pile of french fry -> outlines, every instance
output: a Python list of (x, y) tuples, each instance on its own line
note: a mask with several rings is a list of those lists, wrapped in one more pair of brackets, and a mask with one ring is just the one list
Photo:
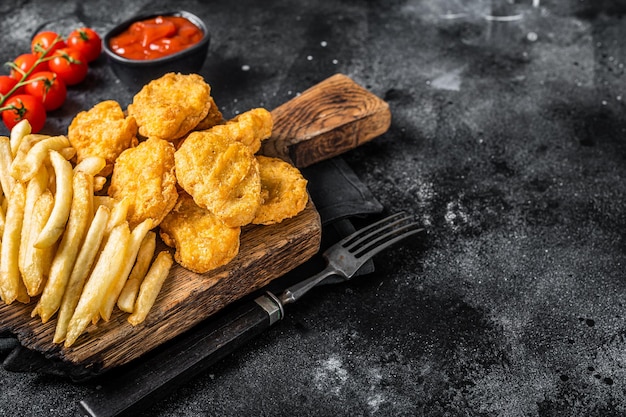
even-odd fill
[(109, 197), (95, 194), (106, 184), (106, 178), (97, 175), (105, 165), (105, 159), (96, 156), (85, 159), (75, 166), (70, 162), (76, 153), (65, 136), (51, 136), (32, 134), (28, 121), (24, 120), (13, 128), (9, 137), (0, 137), (0, 237), (0, 297), (7, 305), (14, 302), (31, 303), (31, 297), (39, 297), (31, 315), (39, 316), (44, 324), (56, 314), (57, 320), (53, 342), (71, 346), (90, 324), (110, 319), (115, 306), (129, 314), (127, 319), (134, 326), (144, 321), (169, 273), (173, 260), (169, 251), (163, 251), (154, 256), (156, 248), (156, 234), (149, 219), (131, 229), (127, 220), (128, 200), (116, 201)]

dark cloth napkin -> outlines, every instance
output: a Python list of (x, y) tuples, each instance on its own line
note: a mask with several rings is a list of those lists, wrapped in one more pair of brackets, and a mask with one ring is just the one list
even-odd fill
[(381, 212), (383, 208), (373, 195), (369, 189), (358, 177), (345, 161), (338, 157), (317, 163), (301, 170), (308, 182), (308, 190), (319, 214), (323, 225), (331, 224), (339, 220), (356, 216), (360, 217)]

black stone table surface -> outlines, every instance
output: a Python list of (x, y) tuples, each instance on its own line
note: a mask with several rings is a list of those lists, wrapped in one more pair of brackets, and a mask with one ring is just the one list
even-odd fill
[[(626, 2), (619, 0), (449, 0), (216, 2), (140, 0), (78, 1), (15, 1), (0, 4), (0, 60), (8, 61), (28, 49), (30, 37), (41, 28), (69, 29), (83, 23), (103, 32), (131, 15), (145, 10), (183, 8), (201, 16), (213, 34), (209, 54), (201, 73), (211, 85), (213, 96), (227, 118), (255, 106), (273, 108), (334, 73), (344, 73), (389, 103), (394, 118), (388, 133), (343, 156), (388, 212), (403, 210), (413, 213), (428, 230), (421, 238), (376, 257), (376, 271), (347, 284), (320, 287), (288, 309), (287, 318), (156, 405), (145, 415), (164, 416), (613, 416), (626, 415), (626, 211), (626, 76)], [(97, 383), (74, 383), (65, 378), (35, 373), (12, 373), (0, 368), (0, 416), (73, 416), (79, 401), (97, 390)], [(116, 80), (103, 57), (94, 64), (85, 82), (71, 89), (64, 108), (50, 114), (44, 131), (63, 133), (74, 114), (108, 98), (127, 105), (134, 94)]]

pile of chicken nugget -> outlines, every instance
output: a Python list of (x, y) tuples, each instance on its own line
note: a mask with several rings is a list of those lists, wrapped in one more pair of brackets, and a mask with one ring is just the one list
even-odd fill
[[(308, 200), (306, 181), (295, 167), (281, 159), (260, 155), (261, 142), (271, 136), (273, 124), (271, 113), (262, 108), (252, 109), (226, 121), (211, 95), (211, 88), (200, 75), (169, 73), (143, 86), (125, 110), (115, 100), (104, 101), (76, 115), (68, 128), (67, 136), (32, 135), (26, 121), (13, 128), (10, 138), (0, 136), (0, 183), (2, 190), (0, 265), (0, 296), (7, 305), (15, 301), (29, 303), (32, 297), (39, 297), (31, 314), (45, 322), (57, 316), (54, 342), (71, 346), (91, 323), (109, 319), (115, 306), (128, 314), (128, 321), (134, 326), (144, 321), (175, 261), (191, 271), (202, 274), (228, 264), (238, 253), (242, 228), (248, 224), (271, 225), (295, 216), (305, 208)], [(156, 252), (157, 235), (174, 250)]]

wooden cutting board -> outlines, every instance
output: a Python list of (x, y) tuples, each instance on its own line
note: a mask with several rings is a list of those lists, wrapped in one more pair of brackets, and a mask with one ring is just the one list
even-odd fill
[[(185, 331), (229, 304), (261, 288), (312, 257), (319, 249), (321, 234), (320, 218), (311, 200), (305, 210), (295, 217), (272, 226), (247, 226), (242, 230), (240, 251), (236, 258), (226, 266), (202, 275), (191, 272), (175, 264), (146, 320), (135, 328), (127, 322), (128, 315), (116, 309), (109, 321), (90, 326), (70, 349), (52, 343), (56, 322), (56, 317), (43, 325), (39, 318), (29, 317), (37, 299), (28, 304), (14, 303), (10, 305), (0, 304), (0, 332), (9, 331), (16, 334), (22, 346), (43, 353), (48, 357), (82, 367), (96, 373), (128, 362)], [(280, 157), (291, 161), (300, 168), (340, 154), (380, 135), (389, 128), (391, 117), (387, 103), (366, 90), (345, 75), (337, 74), (310, 88), (297, 97), (273, 110), (274, 128), (272, 137), (266, 141), (261, 153)]]

